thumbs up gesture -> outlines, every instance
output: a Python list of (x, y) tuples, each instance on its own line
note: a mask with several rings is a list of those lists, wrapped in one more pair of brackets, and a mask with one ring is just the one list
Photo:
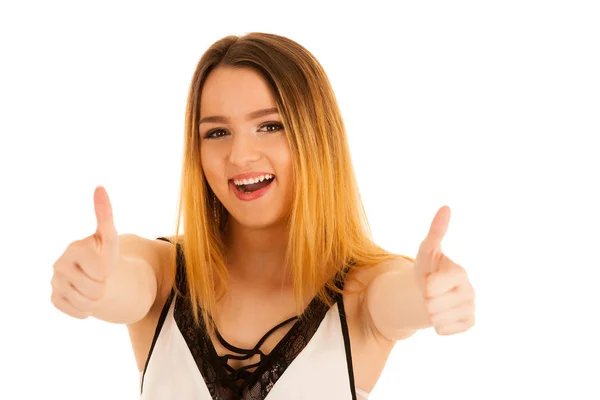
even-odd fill
[(83, 239), (75, 241), (69, 244), (64, 252), (54, 265), (54, 273), (51, 281), (52, 291), (51, 300), (55, 307), (70, 316), (81, 319), (91, 316), (95, 306), (105, 296), (107, 279), (118, 263), (119, 253), (119, 241), (117, 232), (114, 224), (112, 208), (107, 192), (103, 187), (97, 187), (94, 193), (94, 203), (97, 222), (97, 228), (94, 234)]
[(450, 260), (441, 250), (441, 242), (447, 231), (450, 218), (450, 209), (445, 206), (439, 210), (434, 218), (427, 236), (420, 245), (419, 250), (414, 262), (414, 271), (421, 290), (425, 298), (425, 303), (431, 323), (439, 335), (450, 335), (466, 331), (474, 325), (474, 313), (475, 309), (474, 302), (475, 293), (464, 268)]

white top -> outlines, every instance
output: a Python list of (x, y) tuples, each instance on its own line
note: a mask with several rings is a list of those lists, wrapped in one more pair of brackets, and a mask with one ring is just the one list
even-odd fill
[[(354, 387), (354, 381), (350, 342), (342, 295), (330, 291), (336, 302), (330, 308), (315, 298), (308, 306), (305, 318), (298, 319), (284, 337), (267, 356), (261, 352), (262, 340), (252, 349), (240, 349), (228, 343), (217, 333), (217, 338), (230, 353), (240, 359), (248, 359), (260, 353), (261, 361), (252, 368), (234, 370), (227, 362), (227, 356), (218, 355), (211, 340), (206, 334), (203, 321), (198, 327), (191, 316), (191, 304), (172, 290), (161, 312), (145, 367), (140, 376), (141, 400), (163, 400), (168, 399), (193, 400), (367, 400), (369, 394)], [(186, 295), (185, 264), (183, 257), (178, 257), (177, 275), (175, 281), (178, 289)], [(340, 289), (344, 283), (338, 278), (335, 285)], [(274, 330), (295, 320), (291, 319), (277, 326)], [(178, 244), (179, 255), (184, 256)]]
[[(285, 371), (273, 385), (266, 397), (267, 400), (316, 400), (320, 399), (335, 400), (348, 400), (352, 399), (344, 340), (337, 303), (327, 313), (314, 335)], [(213, 399), (184, 338), (173, 316), (175, 301), (171, 301), (169, 310), (148, 361), (143, 378), (142, 400), (163, 400), (167, 399), (190, 400), (209, 400)], [(356, 400), (366, 400), (369, 394), (356, 387)]]

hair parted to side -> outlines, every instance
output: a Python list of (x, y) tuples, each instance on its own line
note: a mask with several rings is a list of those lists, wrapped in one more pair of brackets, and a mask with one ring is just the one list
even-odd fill
[[(370, 232), (354, 173), (346, 134), (339, 108), (330, 83), (321, 65), (310, 52), (296, 42), (278, 35), (263, 33), (251, 33), (241, 36), (228, 36), (217, 41), (203, 54), (194, 73), (189, 90), (186, 109), (184, 151), (180, 200), (176, 224), (176, 241), (182, 244), (186, 265), (186, 275), (196, 323), (201, 314), (207, 327), (211, 327), (210, 321), (217, 302), (227, 289), (228, 274), (224, 258), (225, 251), (222, 233), (228, 212), (215, 197), (204, 176), (201, 165), (199, 128), (201, 91), (208, 74), (217, 66), (251, 68), (261, 74), (272, 90), (291, 149), (295, 189), (294, 200), (288, 224), (290, 230), (286, 264), (292, 267), (294, 291), (298, 306), (298, 315), (302, 310), (304, 296), (308, 293), (315, 293), (330, 306), (333, 300), (327, 296), (325, 288), (336, 290), (331, 278), (347, 268), (365, 268), (397, 256), (382, 249), (371, 240)], [(184, 225), (184, 234), (178, 237), (181, 221)], [(175, 269), (175, 256), (171, 265)]]

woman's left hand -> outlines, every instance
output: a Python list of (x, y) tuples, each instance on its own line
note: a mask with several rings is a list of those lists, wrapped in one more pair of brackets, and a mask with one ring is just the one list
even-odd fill
[(463, 332), (471, 328), (474, 324), (475, 307), (474, 303), (475, 293), (464, 268), (450, 260), (441, 250), (441, 242), (448, 228), (450, 217), (450, 207), (444, 206), (439, 210), (434, 218), (428, 235), (421, 244), (414, 262), (414, 271), (421, 290), (425, 298), (425, 303), (429, 316), (431, 324), (439, 335), (450, 335)]

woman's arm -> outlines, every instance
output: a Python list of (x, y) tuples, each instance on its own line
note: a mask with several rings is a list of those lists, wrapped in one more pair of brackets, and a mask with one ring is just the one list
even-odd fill
[(158, 255), (156, 249), (160, 244), (155, 243), (151, 240), (131, 234), (121, 234), (119, 238), (119, 261), (113, 273), (107, 278), (105, 295), (93, 308), (92, 316), (105, 321), (120, 324), (132, 324), (144, 318), (155, 301), (161, 276), (161, 266), (165, 263)]
[(431, 327), (424, 297), (418, 286), (414, 271), (413, 262), (405, 258), (396, 258), (380, 264), (376, 267), (375, 276), (368, 286), (365, 304), (367, 317), (372, 328), (389, 340), (395, 341), (407, 338), (420, 329)]
[(364, 315), (368, 317), (368, 322), (374, 330), (390, 340), (396, 341), (411, 336), (417, 330), (433, 326), (439, 335), (449, 335), (466, 331), (474, 325), (474, 301), (475, 293), (464, 268), (450, 260), (441, 250), (441, 242), (447, 230), (450, 217), (450, 208), (442, 207), (435, 216), (427, 236), (421, 244), (414, 263), (405, 258), (398, 258), (386, 261), (376, 267), (375, 276), (369, 284), (365, 303), (366, 311)]

